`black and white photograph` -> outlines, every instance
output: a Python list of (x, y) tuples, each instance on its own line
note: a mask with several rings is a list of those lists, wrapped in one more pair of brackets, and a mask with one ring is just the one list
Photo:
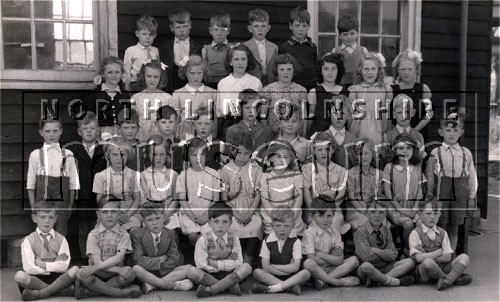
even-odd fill
[(199, 0), (0, 0), (0, 301), (124, 301), (132, 299), (143, 301), (500, 301), (500, 0)]

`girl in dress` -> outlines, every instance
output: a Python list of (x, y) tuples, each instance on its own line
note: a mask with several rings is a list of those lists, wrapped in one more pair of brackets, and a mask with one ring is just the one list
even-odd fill
[(286, 205), (291, 208), (294, 214), (294, 226), (292, 231), (300, 237), (306, 228), (302, 218), (303, 190), (304, 179), (293, 148), (288, 142), (277, 140), (270, 143), (265, 160), (269, 163), (268, 169), (262, 176), (260, 180), (261, 206), (261, 213), (264, 229), (264, 233), (268, 234), (272, 232), (272, 223), (271, 214), (272, 210), (278, 206)]
[(331, 200), (335, 200), (337, 209), (333, 221), (334, 228), (342, 234), (346, 233), (350, 228), (349, 224), (345, 223), (341, 208), (346, 195), (347, 179), (347, 171), (342, 167), (336, 164), (332, 161), (333, 155), (335, 149), (333, 143), (334, 137), (328, 132), (320, 132), (314, 137), (312, 147), (314, 156), (313, 161), (303, 166), (304, 184), (304, 201), (307, 207), (310, 208), (312, 200), (320, 196), (328, 196)]
[(408, 241), (410, 233), (413, 230), (418, 219), (419, 201), (423, 199), (422, 185), (426, 181), (420, 166), (421, 160), (419, 153), (418, 144), (412, 136), (406, 133), (397, 136), (393, 145), (394, 155), (392, 163), (386, 164), (383, 174), (383, 179), (384, 195), (390, 200), (391, 206), (388, 212), (388, 217), (391, 222), (397, 226), (403, 227), (403, 236), (405, 243), (405, 247), (408, 248)]
[[(239, 108), (237, 100), (239, 96), (239, 93), (245, 89), (252, 89), (256, 91), (260, 91), (262, 87), (261, 81), (256, 77), (248, 73), (249, 70), (253, 70), (258, 63), (248, 47), (244, 44), (239, 43), (233, 46), (232, 46), (228, 53), (225, 64), (226, 70), (230, 71), (229, 75), (219, 81), (217, 88), (218, 95), (217, 96), (219, 107), (218, 111), (222, 112), (222, 116), (225, 117), (224, 121), (221, 120), (218, 133), (221, 138), (225, 137), (225, 129), (226, 129), (236, 123), (235, 115), (233, 113)], [(238, 115), (242, 115), (240, 111)]]
[(180, 227), (178, 219), (178, 201), (173, 198), (175, 194), (175, 187), (178, 175), (174, 170), (169, 169), (171, 160), (169, 156), (170, 144), (159, 135), (153, 135), (149, 140), (148, 153), (147, 151), (148, 161), (152, 164), (140, 174), (140, 185), (142, 196), (142, 204), (147, 201), (164, 204), (165, 207), (166, 227), (172, 230), (176, 229)]
[[(280, 125), (280, 118), (279, 114), (287, 110), (280, 110), (284, 107), (289, 107), (290, 103), (302, 108), (303, 103), (307, 101), (307, 90), (302, 86), (293, 82), (293, 77), (300, 72), (300, 67), (296, 60), (292, 55), (286, 53), (277, 56), (274, 61), (273, 72), (277, 77), (278, 81), (270, 84), (263, 88), (261, 95), (267, 102), (267, 107), (262, 105), (261, 112), (267, 112), (267, 122), (276, 137), (279, 133)], [(300, 127), (299, 135), (305, 137), (306, 133), (305, 123), (302, 120)]]
[(218, 172), (210, 168), (205, 166), (205, 162), (208, 150), (205, 146), (205, 141), (200, 138), (194, 138), (187, 142), (184, 148), (189, 166), (184, 169), (177, 178), (176, 187), (176, 194), (180, 204), (180, 209), (179, 222), (183, 233), (189, 237), (190, 242), (194, 245), (202, 233), (206, 233), (211, 231), (208, 221), (208, 208), (215, 202), (219, 201), (220, 185), (221, 179)]
[(349, 149), (351, 159), (354, 165), (348, 172), (347, 188), (348, 198), (346, 205), (346, 219), (351, 225), (354, 232), (361, 226), (368, 221), (366, 214), (366, 206), (368, 201), (374, 196), (378, 196), (382, 191), (382, 179), (380, 170), (375, 168), (376, 160), (375, 146), (370, 139), (363, 138), (354, 140)]
[(139, 114), (139, 130), (136, 138), (143, 142), (144, 142), (153, 134), (157, 133), (155, 124), (156, 118), (156, 110), (162, 106), (167, 105), (174, 107), (173, 100), (171, 95), (161, 90), (167, 83), (167, 75), (165, 71), (165, 66), (159, 61), (156, 60), (147, 62), (143, 65), (138, 76), (138, 84), (145, 89), (140, 92), (135, 94), (131, 98), (132, 108)]
[[(392, 64), (397, 83), (392, 86), (394, 97), (398, 96), (400, 94), (404, 94), (408, 96), (412, 99), (416, 113), (410, 120), (410, 126), (421, 133), (425, 139), (426, 135), (425, 128), (432, 117), (432, 104), (430, 100), (432, 95), (429, 87), (423, 83), (417, 82), (421, 69), (422, 57), (420, 53), (411, 49), (407, 49), (396, 56)], [(393, 119), (394, 125), (396, 121)], [(392, 105), (390, 112), (392, 112)]]
[[(192, 55), (184, 67), (180, 68), (179, 73), (179, 77), (182, 79), (187, 79), (188, 83), (183, 87), (173, 92), (173, 98), (174, 108), (180, 108), (179, 116), (180, 118), (180, 123), (177, 129), (176, 137), (182, 140), (188, 140), (194, 136), (194, 128), (193, 121), (191, 118), (200, 107), (205, 107), (210, 108), (217, 105), (217, 91), (214, 89), (205, 85), (202, 81), (206, 70), (206, 63), (201, 56), (196, 55)], [(217, 137), (215, 124), (212, 133), (214, 137)], [(217, 116), (221, 116), (220, 110), (216, 106)]]
[(308, 138), (312, 136), (315, 132), (319, 132), (327, 130), (330, 126), (330, 110), (332, 102), (336, 102), (337, 99), (344, 101), (344, 107), (346, 103), (348, 91), (343, 90), (343, 85), (339, 85), (345, 72), (343, 60), (343, 55), (335, 53), (328, 53), (320, 60), (319, 65), (321, 72), (319, 78), (320, 84), (310, 90), (308, 95), (309, 109), (309, 115), (315, 118), (309, 120)]
[(388, 85), (384, 85), (384, 60), (381, 54), (369, 53), (363, 54), (357, 72), (357, 83), (349, 88), (349, 99), (353, 113), (348, 130), (360, 138), (369, 138), (377, 146), (385, 141), (384, 134), (388, 126), (386, 113), (381, 113), (382, 109), (387, 107), (388, 102), (392, 101), (392, 88)]
[(243, 132), (240, 136), (236, 136), (233, 141), (227, 141), (234, 149), (234, 159), (220, 169), (220, 174), (224, 184), (222, 195), (222, 200), (227, 201), (233, 209), (233, 219), (231, 228), (240, 240), (243, 252), (243, 259), (245, 263), (251, 264), (262, 239), (262, 221), (257, 210), (260, 204), (260, 196), (257, 192), (259, 188), (262, 171), (260, 167), (249, 160), (254, 149), (254, 143), (251, 135)]

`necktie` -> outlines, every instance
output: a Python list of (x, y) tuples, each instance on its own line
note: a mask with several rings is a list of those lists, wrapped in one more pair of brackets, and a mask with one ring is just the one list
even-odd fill
[(384, 243), (384, 242), (381, 231), (379, 230), (374, 230), (374, 232), (376, 236), (376, 242), (379, 247), (382, 247)]
[(217, 245), (217, 246), (222, 252), (225, 251), (226, 247), (226, 245), (224, 239), (220, 237), (218, 237), (216, 241)]
[(160, 235), (156, 235), (155, 238), (155, 254), (158, 254), (160, 247)]
[(196, 89), (195, 92), (195, 96), (199, 95), (201, 93), (199, 89)]
[(220, 49), (224, 48), (225, 44), (223, 43), (217, 43), (214, 48), (217, 50), (222, 50)]
[(149, 47), (145, 48), (145, 49), (147, 53), (147, 59), (150, 60), (152, 59), (151, 51), (150, 47)]
[(48, 233), (46, 234), (40, 233), (41, 236), (43, 241), (44, 246), (47, 251), (49, 251), (49, 244), (48, 237), (51, 235)]
[(257, 43), (258, 47), (258, 51), (261, 62), (260, 61), (262, 68), (263, 74), (266, 74), (266, 51), (265, 46), (263, 42), (259, 42)]

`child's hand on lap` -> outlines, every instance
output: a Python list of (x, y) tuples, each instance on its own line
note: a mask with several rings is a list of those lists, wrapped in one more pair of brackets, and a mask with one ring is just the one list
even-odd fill
[(81, 271), (80, 275), (82, 278), (86, 278), (94, 274), (95, 273), (95, 269), (94, 271), (93, 266), (88, 266), (79, 270)]

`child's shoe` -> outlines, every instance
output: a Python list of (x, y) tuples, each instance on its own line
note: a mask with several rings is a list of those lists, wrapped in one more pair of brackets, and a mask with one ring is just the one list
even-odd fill
[(228, 289), (228, 292), (232, 294), (237, 296), (241, 296), (242, 294), (241, 289), (238, 283)]
[(415, 284), (415, 278), (409, 275), (406, 275), (400, 278), (399, 277), (400, 285), (401, 286), (409, 286)]
[(203, 285), (200, 284), (197, 289), (196, 294), (196, 295), (198, 298), (207, 297), (211, 295), (207, 287)]
[(262, 284), (259, 282), (255, 281), (252, 286), (252, 292), (255, 293), (267, 293), (269, 287), (266, 285)]
[(145, 282), (141, 284), (141, 289), (143, 293), (143, 294), (147, 294), (153, 291), (155, 288), (151, 285)]
[(301, 294), (301, 287), (298, 283), (297, 285), (295, 285), (291, 288), (290, 289), (291, 292), (298, 296), (302, 295)]
[(457, 279), (453, 284), (456, 285), (461, 286), (470, 284), (473, 280), (472, 276), (469, 274), (464, 273), (459, 277)]
[(123, 289), (122, 288), (123, 298), (139, 298), (141, 295), (141, 289), (140, 287), (136, 285), (132, 285)]
[(56, 294), (56, 296), (62, 296), (67, 297), (74, 296), (75, 294), (75, 287), (74, 285), (70, 285), (69, 287), (63, 289)]
[(368, 278), (367, 277), (366, 282), (365, 284), (367, 288), (371, 288), (377, 285), (370, 279)]
[(39, 290), (34, 290), (24, 289), (22, 293), (21, 297), (23, 301), (31, 301), (40, 299), (40, 294)]
[(313, 285), (316, 290), (321, 291), (325, 285), (325, 283), (321, 280), (317, 279), (313, 279)]
[(75, 288), (74, 292), (75, 298), (76, 300), (80, 300), (86, 298), (95, 297), (100, 295), (99, 293), (92, 291), (88, 289), (83, 285), (79, 279), (76, 279), (75, 282)]
[(179, 291), (188, 291), (192, 289), (194, 285), (193, 284), (189, 279), (184, 279), (186, 280), (177, 281), (175, 286), (174, 290)]
[(356, 277), (350, 276), (348, 277), (341, 278), (337, 279), (344, 282), (344, 287), (351, 287), (358, 286), (360, 284), (360, 280)]

